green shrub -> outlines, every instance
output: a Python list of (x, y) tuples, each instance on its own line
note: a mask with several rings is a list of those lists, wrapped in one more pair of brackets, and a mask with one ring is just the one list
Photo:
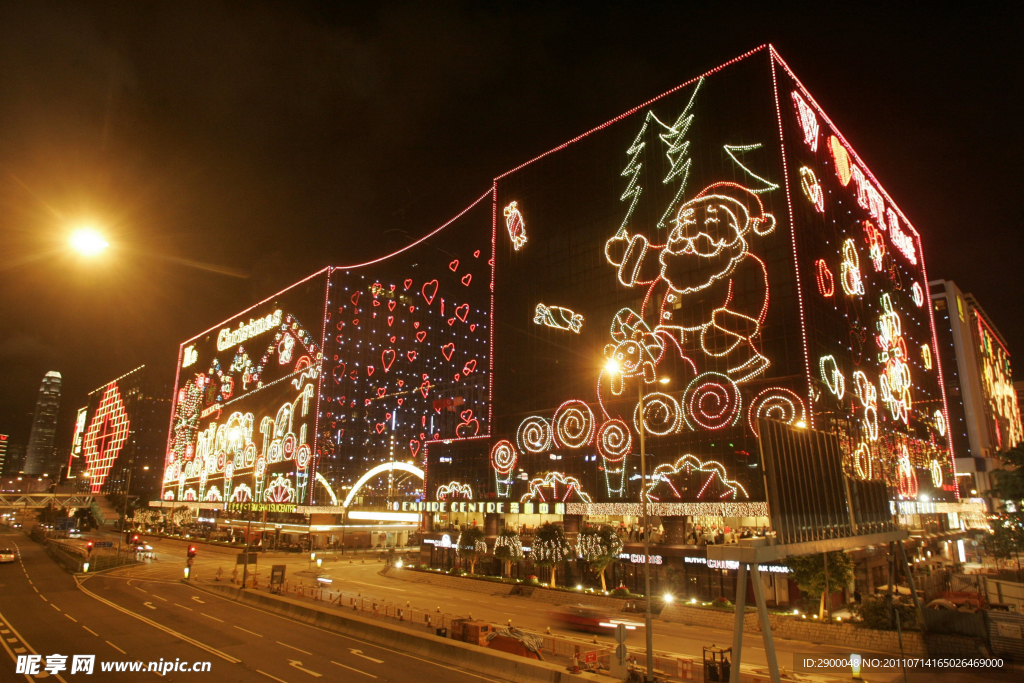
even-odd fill
[(624, 587), (619, 587), (611, 590), (611, 596), (619, 598), (627, 598), (631, 596), (629, 590)]
[[(875, 597), (865, 597), (861, 605), (852, 605), (852, 611), (865, 627), (877, 630), (896, 630), (890, 619), (890, 614), (885, 597), (873, 596)], [(918, 625), (917, 612), (912, 600), (908, 598), (894, 596), (893, 603), (895, 609), (899, 614), (902, 629), (916, 629)]]

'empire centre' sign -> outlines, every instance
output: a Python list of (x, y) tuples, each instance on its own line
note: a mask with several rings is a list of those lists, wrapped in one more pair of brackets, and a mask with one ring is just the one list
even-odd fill
[(482, 502), (453, 501), (451, 502), (437, 501), (435, 502), (396, 502), (391, 504), (391, 509), (395, 511), (412, 512), (454, 512), (510, 514), (546, 514), (565, 515), (565, 503), (558, 503)]

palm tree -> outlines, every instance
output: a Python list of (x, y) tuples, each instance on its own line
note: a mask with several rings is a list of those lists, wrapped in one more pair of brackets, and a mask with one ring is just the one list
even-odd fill
[(544, 524), (538, 529), (532, 545), (532, 557), (536, 565), (551, 567), (550, 587), (555, 587), (557, 566), (571, 557), (572, 549), (562, 528), (549, 522)]
[(522, 548), (522, 543), (517, 532), (508, 529), (504, 529), (495, 541), (494, 552), (494, 556), (503, 562), (503, 575), (509, 575), (511, 571), (511, 563), (519, 561), (523, 559), (524, 555)]
[(623, 547), (622, 542), (615, 530), (610, 525), (602, 525), (598, 527), (588, 527), (581, 532), (577, 541), (577, 554), (590, 563), (591, 568), (599, 574), (603, 591), (607, 591), (605, 571), (617, 558)]

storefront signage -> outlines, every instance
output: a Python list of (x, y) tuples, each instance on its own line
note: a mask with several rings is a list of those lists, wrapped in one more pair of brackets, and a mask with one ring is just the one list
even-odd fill
[[(621, 560), (627, 560), (634, 564), (641, 564), (645, 563), (645, 556), (641, 554), (620, 553), (619, 558)], [(648, 556), (650, 564), (658, 565), (663, 564), (663, 558), (659, 555), (652, 555)]]
[(234, 512), (265, 512), (288, 513), (297, 513), (297, 505), (284, 503), (255, 503), (229, 502), (226, 510)]
[(464, 501), (426, 501), (424, 502), (396, 502), (391, 504), (391, 509), (396, 511), (411, 512), (447, 512), (513, 514), (546, 514), (565, 515), (565, 503), (478, 502)]
[[(688, 556), (684, 558), (685, 563), (698, 564), (703, 564), (714, 569), (722, 569), (735, 570), (739, 568), (739, 562), (731, 560), (719, 560), (700, 557)], [(762, 572), (777, 573), (790, 573), (791, 571), (788, 567), (779, 565), (758, 565), (758, 570)]]

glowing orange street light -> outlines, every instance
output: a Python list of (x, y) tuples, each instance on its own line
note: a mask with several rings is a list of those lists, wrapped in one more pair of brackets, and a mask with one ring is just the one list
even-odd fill
[(82, 255), (90, 257), (98, 255), (110, 245), (98, 231), (90, 227), (83, 227), (75, 230), (71, 235), (69, 240), (72, 247)]

